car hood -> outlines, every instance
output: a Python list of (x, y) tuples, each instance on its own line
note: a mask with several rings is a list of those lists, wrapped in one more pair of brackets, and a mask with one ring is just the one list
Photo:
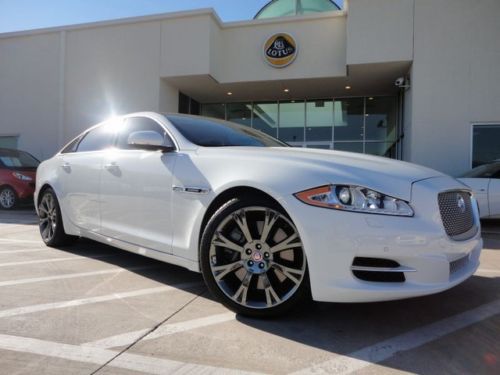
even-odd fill
[(445, 176), (440, 172), (418, 165), (382, 157), (339, 151), (287, 147), (279, 148), (246, 147), (219, 147), (215, 148), (203, 148), (198, 150), (198, 154), (222, 159), (221, 164), (244, 167), (249, 177), (258, 173), (259, 177), (267, 176), (268, 180), (275, 178), (285, 180), (292, 191), (296, 192), (324, 184), (347, 184), (363, 186), (402, 199), (409, 201), (411, 197), (411, 186), (414, 182), (434, 177)]

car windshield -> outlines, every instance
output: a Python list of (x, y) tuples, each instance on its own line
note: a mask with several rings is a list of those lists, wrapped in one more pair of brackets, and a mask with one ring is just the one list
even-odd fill
[(21, 151), (17, 150), (8, 150), (4, 149), (0, 151), (0, 158), (1, 164), (5, 167), (15, 169), (28, 169), (37, 168), (40, 163), (38, 160), (26, 152)]
[(485, 164), (472, 169), (461, 176), (461, 177), (468, 178), (489, 178), (493, 176), (499, 171), (500, 171), (500, 162), (496, 163)]
[(225, 121), (200, 117), (177, 115), (166, 115), (166, 117), (183, 136), (191, 142), (197, 145), (207, 147), (238, 146), (271, 147), (288, 147), (288, 145), (268, 135), (257, 130), (233, 123)]

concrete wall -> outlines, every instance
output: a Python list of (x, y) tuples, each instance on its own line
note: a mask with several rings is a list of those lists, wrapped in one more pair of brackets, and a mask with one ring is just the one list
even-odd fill
[(349, 0), (347, 4), (348, 8), (347, 35), (347, 64), (358, 64), (375, 63), (391, 61), (411, 61), (413, 57), (413, 22), (414, 0)]
[(59, 120), (60, 88), (59, 63), (60, 55), (60, 37), (58, 33), (36, 36), (25, 36), (14, 38), (0, 39), (0, 135), (20, 135), (18, 147), (29, 151), (41, 158), (46, 158), (52, 155), (57, 149)]
[(475, 122), (500, 122), (500, 0), (417, 0), (415, 4), (415, 53), (413, 67), (412, 93), (411, 148), (410, 161), (426, 165), (454, 175), (470, 168), (471, 140), (471, 124)]

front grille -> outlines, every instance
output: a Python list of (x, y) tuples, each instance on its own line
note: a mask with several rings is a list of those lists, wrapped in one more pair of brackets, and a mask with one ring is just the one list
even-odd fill
[(476, 234), (478, 229), (475, 223), (470, 193), (461, 191), (451, 191), (438, 194), (438, 200), (441, 217), (445, 230), (448, 236), (455, 240), (465, 240), (471, 238)]

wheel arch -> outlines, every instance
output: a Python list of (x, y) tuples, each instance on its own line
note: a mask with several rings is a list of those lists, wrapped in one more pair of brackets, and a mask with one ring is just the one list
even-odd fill
[(213, 199), (205, 212), (202, 220), (198, 237), (198, 254), (201, 247), (201, 240), (206, 227), (210, 219), (220, 207), (231, 199), (246, 196), (258, 197), (267, 199), (278, 205), (286, 212), (286, 211), (282, 204), (275, 198), (271, 195), (257, 188), (244, 185), (239, 186), (235, 186), (227, 189), (221, 192)]

